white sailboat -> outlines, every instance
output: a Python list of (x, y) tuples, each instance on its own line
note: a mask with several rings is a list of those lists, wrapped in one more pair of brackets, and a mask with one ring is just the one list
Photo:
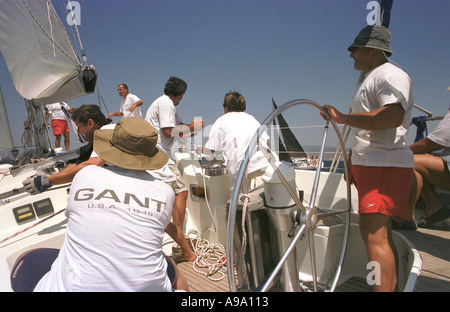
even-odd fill
[[(357, 223), (351, 223), (351, 215), (355, 215), (353, 209), (357, 204), (351, 194), (355, 192), (344, 180), (342, 174), (296, 169), (287, 165), (288, 171), (282, 171), (288, 180), (272, 185), (272, 195), (279, 197), (280, 204), (268, 206), (266, 196), (267, 190), (261, 180), (249, 193), (250, 202), (245, 203), (240, 200), (238, 192), (230, 194), (229, 178), (225, 171), (202, 167), (202, 161), (191, 151), (175, 153), (176, 161), (189, 188), (185, 232), (198, 232), (201, 238), (211, 243), (226, 246), (228, 275), (230, 290), (257, 291), (261, 290), (292, 291), (334, 291), (349, 282), (367, 285), (367, 260)], [(18, 256), (28, 250), (41, 247), (58, 248), (64, 240), (66, 219), (63, 213), (65, 193), (68, 186), (63, 186), (32, 197), (27, 194), (7, 197), (8, 203), (1, 207), (2, 229), (8, 219), (11, 228), (1, 232), (0, 251), (0, 273), (2, 291), (10, 290), (9, 275)], [(399, 288), (404, 291), (412, 291), (421, 269), (421, 259), (414, 247), (400, 234), (396, 233), (395, 238), (401, 261), (399, 269)], [(19, 184), (28, 174), (24, 173), (15, 177), (9, 176), (8, 185)], [(282, 106), (274, 114), (280, 113), (289, 106), (305, 104), (295, 101)], [(245, 178), (245, 161), (239, 171), (238, 184)], [(244, 228), (238, 225), (235, 236), (234, 224), (245, 224)], [(289, 170), (295, 174), (293, 179), (286, 174)], [(39, 221), (27, 222), (29, 218), (34, 219), (38, 215)], [(299, 201), (299, 191), (303, 192), (303, 200)], [(251, 155), (254, 146), (250, 146), (247, 154)], [(236, 282), (234, 267), (238, 273)], [(300, 239), (306, 235), (309, 239)], [(50, 202), (54, 210), (49, 208)], [(56, 198), (62, 199), (57, 203)], [(242, 213), (245, 206), (246, 212)]]

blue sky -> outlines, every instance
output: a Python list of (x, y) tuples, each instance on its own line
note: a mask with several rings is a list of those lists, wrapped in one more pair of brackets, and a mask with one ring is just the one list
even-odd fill
[[(165, 83), (171, 74), (183, 78), (188, 84), (188, 90), (178, 109), (184, 121), (188, 123), (195, 117), (202, 117), (206, 125), (211, 124), (223, 113), (222, 104), (225, 93), (234, 90), (241, 92), (247, 100), (247, 111), (262, 122), (271, 111), (272, 97), (280, 105), (293, 99), (309, 99), (321, 104), (331, 104), (344, 111), (348, 110), (355, 85), (359, 76), (346, 49), (361, 29), (367, 25), (366, 17), (371, 12), (366, 7), (368, 0), (327, 1), (323, 0), (163, 0), (159, 1), (137, 0), (120, 1), (116, 0), (81, 0), (81, 23), (79, 27), (89, 63), (94, 64), (99, 74), (98, 85), (109, 112), (117, 112), (121, 98), (117, 92), (117, 84), (128, 83), (130, 90), (144, 101), (144, 114), (154, 99), (162, 94)], [(404, 68), (412, 78), (416, 103), (438, 115), (445, 115), (450, 105), (450, 91), (445, 90), (450, 86), (450, 36), (450, 2), (442, 0), (395, 0), (391, 14), (392, 48), (395, 54), (390, 58)], [(0, 59), (0, 83), (7, 106), (15, 143), (19, 146), (26, 114), (23, 102), (15, 90), (4, 62)], [(300, 109), (292, 112), (287, 118), (291, 125), (300, 127), (321, 124), (321, 119), (317, 111)], [(323, 131), (312, 130), (300, 137), (301, 144), (318, 145)], [(86, 103), (98, 103), (96, 95), (70, 101), (76, 107)], [(64, 19), (68, 12), (59, 2), (53, 3)], [(72, 134), (72, 148), (80, 145)], [(430, 122), (429, 130), (434, 129), (438, 122)], [(414, 111), (413, 116), (423, 115), (418, 111)]]

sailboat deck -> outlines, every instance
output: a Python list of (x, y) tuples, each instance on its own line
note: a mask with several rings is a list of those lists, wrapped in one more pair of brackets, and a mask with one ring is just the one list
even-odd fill
[(450, 249), (448, 248), (450, 241), (450, 231), (430, 229), (424, 229), (420, 228), (416, 231), (399, 230), (415, 247), (419, 252), (423, 262), (421, 273), (415, 287), (415, 292), (446, 292), (450, 291)]
[[(448, 247), (450, 242), (450, 231), (431, 229), (425, 229), (419, 228), (417, 231), (403, 230), (398, 231), (406, 237), (415, 247), (419, 252), (423, 262), (422, 269), (414, 290), (416, 292), (446, 292), (450, 291), (450, 251)], [(202, 274), (198, 273), (193, 270), (193, 262), (178, 263), (178, 267), (188, 281), (191, 292), (229, 292), (228, 277), (225, 275), (220, 281), (212, 281)], [(359, 280), (351, 279), (341, 287), (337, 291), (368, 291), (367, 286)]]
[(179, 269), (187, 280), (188, 282), (190, 292), (229, 292), (230, 290), (228, 282), (228, 277), (226, 272), (222, 279), (217, 273), (213, 276), (219, 280), (214, 281), (210, 279), (205, 275), (200, 273), (195, 272), (193, 268), (193, 262), (183, 262), (177, 264)]

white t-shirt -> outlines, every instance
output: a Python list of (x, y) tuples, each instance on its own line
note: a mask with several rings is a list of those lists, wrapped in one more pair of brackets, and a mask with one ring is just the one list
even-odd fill
[(440, 155), (447, 163), (448, 168), (450, 171), (450, 109), (444, 118), (438, 125), (434, 131), (427, 136), (431, 140), (445, 147), (440, 153)]
[(365, 130), (356, 128), (352, 128), (351, 142), (352, 156), (352, 164), (357, 165), (372, 166), (413, 168), (413, 155), (406, 142), (406, 135), (411, 122), (411, 113), (413, 106), (412, 86), (409, 76), (401, 69), (389, 63), (385, 63), (369, 72), (364, 80), (357, 87), (354, 94), (351, 107), (352, 113), (369, 112), (382, 107), (388, 104), (400, 103), (405, 111), (405, 115), (402, 125), (396, 128), (391, 128), (383, 130)]
[[(208, 141), (205, 145), (206, 148), (221, 152), (225, 155), (228, 171), (230, 176), (231, 184), (233, 187), (240, 164), (244, 157), (247, 149), (251, 140), (261, 125), (253, 116), (245, 112), (228, 112), (217, 119), (213, 125), (210, 132)], [(253, 155), (248, 164), (247, 169), (247, 175), (257, 170), (267, 167), (269, 164), (266, 158), (262, 152), (257, 150)], [(260, 139), (260, 143), (264, 146), (267, 146), (267, 142), (269, 138), (268, 134), (264, 132)]]
[(61, 106), (62, 105), (68, 112), (70, 109), (69, 105), (65, 102), (60, 102), (62, 103), (58, 103), (50, 104), (46, 105), (46, 107), (52, 120), (65, 120), (67, 121), (65, 113), (62, 111)]
[(60, 252), (51, 269), (37, 284), (35, 291), (62, 291), (66, 292), (87, 291), (133, 291), (173, 291), (167, 274), (167, 263), (161, 248), (165, 228), (170, 222), (174, 198), (174, 193), (170, 186), (153, 178), (144, 171), (127, 170), (116, 167), (106, 167), (88, 166), (79, 171), (72, 183), (66, 213), (68, 219), (66, 236)]
[(130, 111), (130, 107), (136, 103), (141, 100), (136, 95), (129, 93), (125, 99), (122, 99), (121, 104), (120, 112), (122, 112), (124, 118), (127, 117), (140, 117), (142, 118), (141, 108), (140, 107), (136, 107), (136, 109), (132, 112)]
[(148, 122), (158, 131), (159, 135), (158, 136), (157, 147), (164, 151), (171, 157), (171, 149), (173, 145), (176, 134), (172, 132), (172, 137), (168, 138), (162, 133), (161, 128), (172, 128), (181, 123), (182, 121), (178, 115), (175, 107), (172, 100), (166, 95), (162, 95), (153, 102), (150, 106), (146, 113), (145, 120)]
[(433, 132), (430, 133), (427, 137), (434, 142), (439, 144), (445, 147), (441, 154), (442, 156), (446, 155), (450, 155), (450, 112), (449, 110), (444, 118), (438, 125)]

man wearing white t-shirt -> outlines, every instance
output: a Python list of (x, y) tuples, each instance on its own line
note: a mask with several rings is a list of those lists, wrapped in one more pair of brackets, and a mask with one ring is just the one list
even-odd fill
[[(181, 123), (181, 119), (178, 115), (175, 108), (181, 101), (187, 89), (187, 83), (183, 80), (177, 77), (170, 77), (165, 85), (164, 94), (155, 100), (150, 106), (146, 113), (145, 120), (151, 124), (159, 133), (157, 147), (166, 152), (171, 159), (168, 165), (177, 177), (175, 187), (175, 201), (173, 211), (173, 223), (182, 230), (184, 221), (188, 191), (184, 181), (176, 165), (172, 158), (171, 150), (176, 138), (182, 135), (194, 134), (202, 129), (204, 123), (200, 120), (193, 120), (189, 125)], [(176, 253), (179, 249), (179, 247), (175, 244), (172, 249)], [(181, 259), (180, 257), (179, 261), (186, 260), (194, 260), (192, 259)]]
[[(244, 97), (237, 92), (230, 92), (225, 95), (223, 106), (224, 110), (224, 114), (215, 121), (211, 129), (208, 140), (203, 149), (204, 153), (213, 152), (222, 152), (225, 156), (227, 168), (230, 178), (231, 191), (234, 189), (237, 172), (243, 159), (249, 144), (254, 135), (261, 125), (253, 116), (245, 112), (246, 108), (246, 102)], [(247, 168), (247, 174), (250, 175), (258, 171), (262, 172), (269, 164), (267, 159), (261, 151), (257, 151), (252, 155)], [(260, 138), (260, 143), (266, 147), (269, 137), (265, 131)]]
[(50, 104), (46, 105), (45, 121), (48, 125), (48, 117), (51, 117), (51, 123), (53, 135), (55, 136), (55, 148), (59, 148), (61, 144), (61, 136), (65, 137), (64, 138), (64, 144), (67, 152), (70, 148), (70, 137), (68, 124), (65, 113), (64, 114), (63, 107), (67, 112), (72, 114), (75, 110), (74, 106), (71, 109), (66, 102), (62, 102), (58, 103)]
[(72, 183), (66, 213), (68, 220), (65, 240), (60, 250), (50, 249), (40, 249), (29, 252), (19, 259), (14, 268), (11, 280), (13, 289), (19, 291), (134, 291), (170, 291), (178, 289), (188, 290), (186, 282), (177, 269), (173, 261), (165, 257), (162, 251), (162, 241), (165, 229), (170, 223), (174, 194), (172, 188), (165, 182), (149, 174), (147, 170), (158, 170), (164, 167), (168, 160), (168, 156), (156, 147), (158, 132), (140, 117), (122, 118), (113, 129), (94, 131), (94, 151), (109, 165), (105, 167), (99, 166), (88, 166), (78, 172)]
[(410, 189), (413, 181), (413, 154), (406, 144), (406, 134), (410, 124), (413, 101), (411, 80), (406, 72), (388, 62), (388, 57), (392, 55), (390, 44), (390, 30), (382, 26), (374, 25), (363, 28), (348, 49), (351, 53), (350, 57), (354, 59), (354, 68), (364, 73), (364, 79), (358, 84), (353, 97), (350, 113), (344, 114), (332, 106), (327, 105), (323, 107), (331, 119), (338, 123), (349, 125), (352, 129), (351, 138), (351, 162), (352, 180), (358, 191), (360, 233), (367, 247), (369, 261), (376, 261), (380, 266), (380, 283), (375, 283), (374, 291), (394, 291), (397, 283), (397, 270), (395, 258), (396, 251), (392, 238), (392, 217), (405, 218)]
[[(53, 186), (70, 183), (78, 172), (85, 167), (90, 165), (103, 166), (105, 163), (103, 159), (98, 156), (93, 149), (93, 143), (94, 133), (99, 130), (114, 129), (116, 125), (110, 124), (110, 120), (106, 118), (97, 105), (83, 105), (74, 112), (73, 118), (78, 128), (78, 132), (83, 135), (88, 144), (80, 148), (80, 155), (77, 159), (75, 164), (70, 165), (60, 172), (50, 175), (46, 173), (42, 173), (29, 177), (22, 182), (28, 193), (35, 195), (44, 192)], [(169, 224), (165, 231), (181, 246), (183, 260), (195, 260), (195, 255), (187, 243), (181, 230), (172, 223)], [(175, 179), (175, 173), (174, 175), (168, 166), (164, 166), (158, 170), (148, 170), (147, 173), (157, 179), (167, 183), (172, 184)]]
[(120, 84), (118, 87), (118, 91), (119, 95), (123, 98), (121, 102), (121, 106), (118, 112), (108, 114), (109, 117), (118, 117), (122, 116), (126, 118), (127, 117), (142, 117), (141, 108), (140, 108), (143, 104), (143, 102), (140, 98), (133, 94), (129, 93), (127, 84)]

